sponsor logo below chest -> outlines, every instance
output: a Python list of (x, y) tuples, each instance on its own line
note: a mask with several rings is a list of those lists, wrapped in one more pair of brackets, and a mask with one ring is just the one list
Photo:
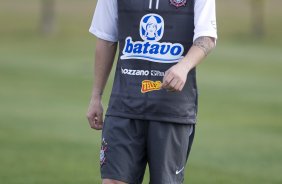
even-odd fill
[(153, 91), (160, 90), (161, 88), (162, 83), (163, 82), (159, 81), (143, 80), (142, 83), (141, 92), (144, 93), (150, 92)]

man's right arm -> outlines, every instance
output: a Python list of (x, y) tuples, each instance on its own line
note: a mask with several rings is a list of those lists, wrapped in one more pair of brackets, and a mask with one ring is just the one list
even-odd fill
[(103, 125), (103, 109), (101, 101), (103, 92), (111, 70), (116, 52), (117, 48), (117, 42), (112, 42), (104, 40), (98, 38), (96, 44), (95, 58), (94, 71), (94, 82), (93, 87), (92, 94), (87, 114), (88, 121), (92, 129), (101, 130)]

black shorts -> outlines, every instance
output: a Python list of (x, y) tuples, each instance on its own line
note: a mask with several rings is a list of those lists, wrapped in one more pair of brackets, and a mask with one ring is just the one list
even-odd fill
[(180, 184), (183, 182), (184, 178), (185, 167), (193, 141), (195, 131), (195, 125), (180, 124), (142, 120), (136, 120), (121, 118), (120, 117), (106, 116), (102, 133), (102, 143), (100, 155), (101, 175), (102, 179), (112, 179), (132, 184), (141, 184), (142, 182), (147, 163), (148, 163), (150, 172), (150, 184)]

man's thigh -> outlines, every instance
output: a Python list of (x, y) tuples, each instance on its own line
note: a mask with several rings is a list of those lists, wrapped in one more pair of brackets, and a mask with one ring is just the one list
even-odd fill
[(100, 155), (101, 175), (103, 179), (110, 179), (132, 184), (141, 184), (143, 179), (147, 161), (146, 148), (146, 139), (147, 123), (146, 121), (134, 120), (123, 118), (108, 116), (106, 116), (102, 132), (102, 143)]
[(184, 175), (187, 161), (192, 144), (194, 136), (195, 126), (191, 125), (178, 124), (162, 122), (150, 121), (148, 129), (147, 147), (148, 151), (148, 160), (150, 171), (150, 184), (181, 184), (184, 179)]
[(109, 179), (103, 179), (102, 184), (128, 184), (120, 181)]

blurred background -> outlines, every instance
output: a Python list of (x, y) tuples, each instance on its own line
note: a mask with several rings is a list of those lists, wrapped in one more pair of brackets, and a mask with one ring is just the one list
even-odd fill
[[(0, 0), (0, 7), (0, 184), (81, 184), (100, 183), (99, 164), (100, 132), (91, 130), (85, 116), (92, 88), (92, 73), (95, 43), (96, 38), (88, 32), (96, 2), (95, 0)], [(281, 34), (282, 24), (282, 0), (217, 0), (217, 11), (219, 38), (216, 49), (198, 69), (198, 83), (200, 95), (197, 131), (186, 174), (185, 183), (202, 184), (282, 184), (282, 38)], [(113, 77), (113, 71), (103, 99), (105, 110), (107, 104)], [(147, 172), (144, 183), (148, 183), (148, 174)]]

